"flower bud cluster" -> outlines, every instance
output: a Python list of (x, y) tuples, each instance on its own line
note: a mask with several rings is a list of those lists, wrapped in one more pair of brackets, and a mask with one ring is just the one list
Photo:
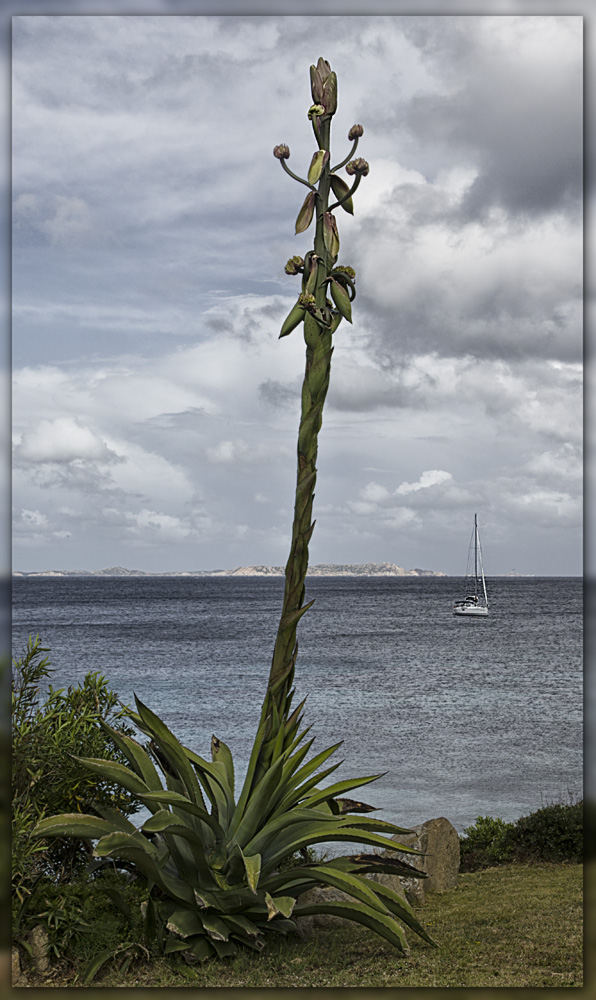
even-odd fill
[(363, 134), (363, 126), (359, 124), (354, 124), (351, 128), (348, 134), (348, 139), (352, 141), (356, 139), (356, 138), (360, 138)]
[(295, 275), (302, 272), (304, 265), (304, 261), (302, 257), (296, 255), (292, 258), (288, 260), (285, 266), (285, 273), (289, 275)]
[(366, 176), (369, 172), (369, 164), (364, 158), (356, 158), (348, 163), (345, 168), (348, 175), (359, 175)]
[(315, 296), (309, 293), (303, 293), (305, 292), (299, 294), (298, 300), (299, 304), (305, 309), (311, 311), (316, 305), (316, 301)]
[(273, 155), (280, 160), (288, 159), (290, 156), (290, 150), (288, 146), (284, 144), (281, 144), (274, 147)]
[(343, 265), (336, 265), (334, 268), (334, 272), (340, 272), (344, 273), (352, 280), (354, 280), (356, 276), (356, 272), (351, 266)]

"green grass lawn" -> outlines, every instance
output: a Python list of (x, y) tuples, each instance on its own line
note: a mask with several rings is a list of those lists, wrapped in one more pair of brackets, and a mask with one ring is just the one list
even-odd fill
[[(207, 963), (196, 970), (197, 978), (189, 981), (170, 969), (165, 962), (138, 963), (127, 970), (125, 981), (115, 966), (105, 965), (89, 988), (99, 987), (302, 988), (388, 987), (411, 988), (461, 987), (556, 988), (579, 987), (583, 982), (582, 886), (583, 865), (538, 864), (505, 866), (459, 876), (458, 888), (439, 894), (429, 894), (418, 915), (440, 947), (434, 949), (410, 933), (411, 955), (402, 956), (367, 929), (352, 924), (336, 928), (315, 928), (307, 940), (293, 937), (274, 939), (260, 956), (248, 951), (231, 960)], [(45, 981), (29, 977), (28, 986), (81, 987), (76, 961), (57, 965)]]

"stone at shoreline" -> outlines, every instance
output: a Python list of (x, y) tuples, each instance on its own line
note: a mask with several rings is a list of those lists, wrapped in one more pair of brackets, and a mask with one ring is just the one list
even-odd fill
[[(426, 891), (441, 892), (456, 886), (460, 862), (460, 850), (459, 837), (453, 825), (444, 817), (429, 820), (413, 828), (412, 834), (395, 834), (391, 839), (406, 846), (422, 852), (424, 857), (397, 852), (393, 855), (427, 873), (427, 879), (399, 879), (404, 887), (408, 901), (413, 905), (424, 903)], [(392, 879), (396, 876), (385, 876)]]

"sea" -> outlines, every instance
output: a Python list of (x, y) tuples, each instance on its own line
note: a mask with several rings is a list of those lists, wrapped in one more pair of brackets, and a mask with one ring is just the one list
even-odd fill
[[(552, 802), (576, 800), (582, 796), (582, 579), (507, 577), (488, 580), (490, 615), (484, 619), (459, 618), (452, 614), (453, 601), (463, 596), (464, 580), (453, 577), (405, 577), (314, 577), (307, 580), (307, 598), (316, 600), (299, 625), (294, 703), (306, 697), (304, 720), (315, 740), (312, 753), (343, 741), (333, 760), (343, 762), (329, 781), (380, 774), (377, 781), (349, 794), (379, 808), (379, 817), (407, 827), (444, 815), (460, 833), (482, 815), (512, 821)], [(80, 576), (64, 577), (13, 577), (13, 656), (21, 656), (29, 635), (38, 635), (49, 651), (54, 689), (77, 685), (89, 671), (99, 671), (124, 703), (133, 705), (135, 695), (161, 717), (184, 745), (209, 758), (212, 733), (228, 744), (235, 758), (238, 782), (244, 775), (264, 696), (283, 593), (282, 577)]]

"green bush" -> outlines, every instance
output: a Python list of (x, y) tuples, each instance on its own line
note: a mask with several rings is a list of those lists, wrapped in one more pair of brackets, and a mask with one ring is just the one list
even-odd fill
[(583, 858), (583, 800), (568, 804), (550, 804), (529, 815), (519, 819), (507, 836), (507, 843), (515, 860), (524, 861), (569, 862), (581, 862)]
[(506, 823), (502, 819), (478, 816), (475, 824), (465, 829), (460, 837), (460, 871), (467, 872), (517, 861), (522, 862), (542, 861), (551, 862), (581, 862), (583, 858), (583, 801), (575, 802), (550, 804), (512, 823)]
[(465, 828), (464, 835), (460, 837), (460, 871), (469, 872), (506, 863), (512, 859), (513, 853), (513, 848), (507, 839), (514, 827), (514, 823), (507, 823), (501, 819), (488, 816), (478, 816), (473, 826)]
[(127, 710), (121, 706), (115, 693), (109, 689), (105, 678), (97, 672), (87, 674), (81, 685), (57, 690), (50, 686), (44, 701), (40, 700), (40, 686), (53, 672), (46, 654), (50, 651), (41, 646), (39, 638), (30, 638), (24, 655), (13, 662), (12, 685), (12, 885), (18, 898), (23, 899), (39, 874), (61, 880), (70, 879), (88, 861), (91, 844), (80, 839), (46, 841), (32, 840), (30, 832), (41, 817), (58, 812), (94, 812), (97, 803), (105, 807), (115, 807), (127, 815), (140, 808), (139, 800), (116, 783), (104, 780), (81, 765), (76, 758), (82, 756), (121, 762), (121, 754), (97, 722), (102, 718), (122, 733), (132, 732), (125, 722)]

